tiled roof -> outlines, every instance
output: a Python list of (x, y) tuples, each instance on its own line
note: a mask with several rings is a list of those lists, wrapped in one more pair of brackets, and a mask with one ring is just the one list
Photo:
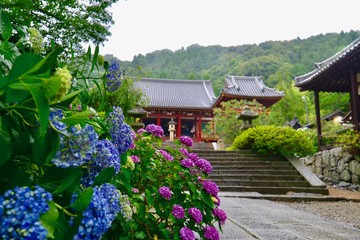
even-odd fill
[(222, 89), (222, 93), (223, 92), (230, 95), (234, 95), (248, 97), (280, 97), (284, 96), (284, 93), (268, 87), (264, 84), (260, 77), (254, 76), (234, 76), (226, 75), (226, 87)]
[(315, 78), (321, 74), (325, 72), (333, 66), (344, 59), (350, 55), (354, 52), (360, 50), (360, 37), (359, 37), (343, 49), (334, 55), (323, 61), (318, 63), (315, 63), (316, 68), (310, 72), (300, 76), (296, 76), (295, 79), (295, 86), (301, 86), (307, 83), (312, 81)]
[(184, 80), (162, 79), (147, 78), (143, 78), (138, 82), (136, 83), (142, 90), (145, 95), (149, 98), (149, 102), (148, 107), (181, 108), (210, 109), (213, 103), (216, 99), (210, 80)]

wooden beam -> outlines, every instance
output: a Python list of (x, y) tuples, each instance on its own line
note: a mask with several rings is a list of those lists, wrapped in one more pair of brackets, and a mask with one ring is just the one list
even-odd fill
[(318, 91), (314, 91), (315, 108), (316, 116), (317, 131), (318, 139), (318, 150), (320, 150), (322, 143), (322, 136), (321, 121), (320, 110), (319, 93)]
[(355, 132), (359, 132), (359, 115), (360, 111), (359, 106), (360, 108), (359, 97), (358, 89), (357, 72), (353, 70), (351, 72), (350, 82), (351, 80), (351, 88), (350, 93), (351, 101), (352, 121), (354, 126), (354, 130)]

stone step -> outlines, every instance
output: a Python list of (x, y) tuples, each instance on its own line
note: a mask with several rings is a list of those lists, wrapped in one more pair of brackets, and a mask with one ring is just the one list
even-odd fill
[(310, 187), (310, 185), (307, 181), (303, 180), (296, 180), (298, 181), (290, 180), (236, 180), (230, 179), (232, 180), (217, 180), (216, 183), (221, 186), (260, 186), (264, 187), (268, 186), (275, 187)]
[(238, 173), (245, 174), (267, 175), (299, 175), (298, 171), (295, 169), (287, 170), (289, 169), (284, 170), (278, 169), (256, 169), (250, 168), (252, 169), (244, 169), (240, 171), (236, 170), (212, 170), (211, 175), (222, 175)]
[(236, 171), (249, 170), (258, 169), (258, 171), (262, 171), (263, 169), (270, 170), (287, 170), (291, 171), (295, 169), (292, 166), (288, 165), (263, 165), (257, 164), (259, 165), (254, 164), (244, 165), (246, 164), (233, 165), (235, 164), (228, 165), (224, 164), (226, 165), (212, 165), (213, 169), (213, 171), (217, 171), (238, 170)]
[(216, 182), (222, 180), (231, 180), (231, 179), (240, 181), (243, 180), (278, 180), (289, 181), (294, 180), (292, 181), (299, 180), (303, 180), (304, 178), (300, 175), (274, 175), (254, 174), (243, 174), (237, 173), (239, 174), (231, 174), (215, 175), (211, 174), (209, 178)]
[(247, 161), (254, 161), (273, 162), (286, 162), (286, 160), (282, 158), (274, 156), (265, 157), (255, 156), (225, 156), (219, 157), (221, 156), (211, 157), (207, 156), (203, 157), (204, 156), (200, 156), (198, 157), (203, 158), (211, 162), (216, 161), (232, 161), (236, 162)]
[(221, 186), (220, 184), (219, 189), (220, 191), (229, 192), (257, 192), (261, 194), (286, 194), (290, 192), (294, 192), (299, 193), (299, 192), (306, 193), (314, 193), (319, 194), (328, 195), (328, 189), (325, 187), (287, 187), (281, 186), (283, 187), (257, 186)]
[(211, 162), (211, 166), (212, 164), (213, 168), (222, 167), (246, 167), (259, 168), (280, 167), (280, 168), (284, 167), (288, 167), (292, 168), (292, 166), (287, 162), (273, 163), (255, 162), (237, 162), (239, 163), (233, 162)]

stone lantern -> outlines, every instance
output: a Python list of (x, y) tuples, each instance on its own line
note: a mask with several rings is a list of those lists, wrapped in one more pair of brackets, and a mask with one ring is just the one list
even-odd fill
[(242, 111), (238, 117), (238, 119), (242, 120), (243, 121), (243, 125), (242, 125), (241, 129), (245, 130), (252, 127), (252, 120), (257, 118), (259, 114), (251, 110), (249, 106), (245, 106), (243, 111)]
[(134, 131), (136, 131), (141, 128), (144, 128), (146, 124), (142, 123), (142, 119), (143, 117), (147, 117), (147, 111), (146, 111), (138, 105), (136, 105), (135, 108), (132, 109), (128, 111), (128, 113), (132, 118), (133, 116), (134, 122), (130, 124)]
[(171, 119), (168, 123), (169, 129), (168, 127), (169, 135), (169, 141), (173, 141), (174, 139), (174, 134), (176, 130), (175, 127), (176, 123), (173, 119), (172, 117)]

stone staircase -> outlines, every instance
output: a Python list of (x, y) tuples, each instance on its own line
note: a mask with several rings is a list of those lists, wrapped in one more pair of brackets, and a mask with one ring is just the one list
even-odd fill
[(233, 151), (220, 151), (201, 149), (193, 149), (200, 157), (206, 159), (212, 163), (213, 170), (209, 177), (212, 181), (216, 182), (219, 187), (220, 191), (227, 192), (257, 192), (261, 194), (275, 194), (300, 193), (306, 193), (328, 195), (328, 190), (325, 185), (321, 186), (312, 186), (310, 183), (285, 157), (255, 153), (249, 150)]

